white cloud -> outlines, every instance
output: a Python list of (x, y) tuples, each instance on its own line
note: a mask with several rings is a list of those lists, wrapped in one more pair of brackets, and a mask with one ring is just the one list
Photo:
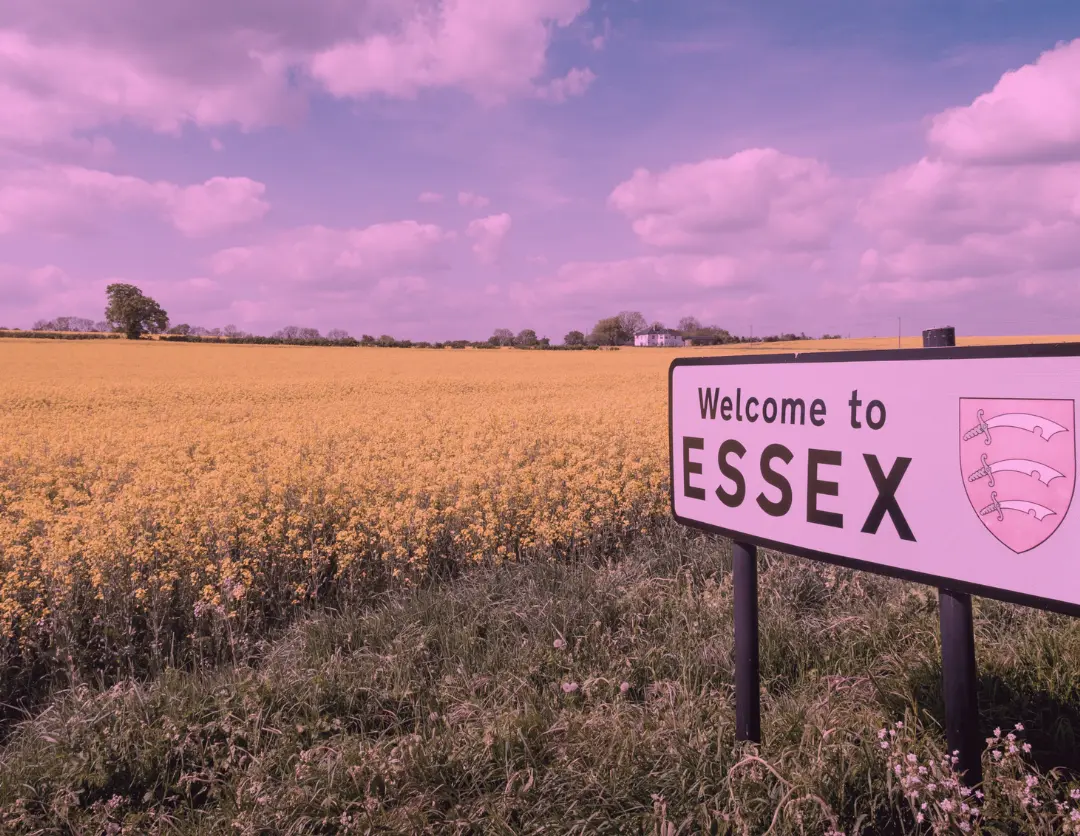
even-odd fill
[(973, 292), (980, 283), (1006, 278), (1014, 282), (1042, 281), (1080, 269), (1080, 39), (1044, 54), (1034, 63), (1004, 75), (989, 93), (977, 98), (971, 105), (950, 109), (936, 116), (928, 133), (929, 156), (882, 177), (859, 206), (857, 220), (872, 235), (873, 250), (863, 256), (860, 279), (912, 296), (921, 281), (928, 299), (947, 293)]
[(728, 157), (675, 166), (657, 174), (641, 168), (612, 191), (608, 203), (631, 220), (634, 231), (644, 243), (662, 249), (703, 252), (729, 252), (733, 247), (740, 250), (775, 249), (796, 252), (810, 252), (827, 248), (834, 230), (846, 208), (840, 183), (820, 161), (786, 155), (774, 149), (748, 149)]
[(152, 8), (126, 0), (5, 0), (0, 36), (0, 142), (31, 148), (72, 141), (79, 133), (125, 124), (176, 136), (186, 124), (208, 129), (229, 125), (248, 130), (291, 121), (304, 113), (308, 92), (318, 85), (337, 98), (382, 95), (409, 98), (426, 89), (459, 89), (492, 104), (545, 86), (547, 53), (556, 29), (571, 26), (587, 9), (589, 0), (367, 0), (362, 3), (322, 0), (297, 3), (292, 0), (155, 0)]
[(537, 87), (535, 94), (538, 98), (560, 104), (570, 98), (583, 96), (597, 77), (589, 68), (574, 68), (569, 71), (566, 76), (554, 79)]
[(0, 141), (37, 146), (67, 138), (73, 133), (126, 122), (158, 133), (177, 134), (185, 123), (208, 128), (232, 123), (248, 130), (285, 119), (297, 112), (301, 102), (285, 83), (287, 61), (283, 56), (259, 52), (256, 46), (237, 35), (230, 72), (211, 77), (196, 72), (177, 73), (157, 64), (143, 52), (101, 48), (86, 39), (52, 40), (35, 39), (20, 31), (0, 29), (0, 132)]
[(170, 192), (166, 202), (172, 222), (180, 232), (190, 237), (199, 237), (252, 222), (261, 218), (269, 209), (269, 204), (262, 199), (265, 189), (264, 184), (242, 177), (214, 177), (202, 184), (180, 188)]
[(478, 260), (485, 264), (492, 264), (497, 261), (505, 238), (511, 229), (512, 223), (511, 215), (502, 213), (471, 221), (467, 227), (466, 235), (474, 241), (472, 249)]
[(407, 220), (380, 224), (358, 229), (337, 229), (320, 226), (302, 227), (278, 234), (261, 243), (221, 250), (211, 258), (211, 269), (215, 275), (245, 277), (271, 282), (298, 282), (330, 287), (351, 287), (351, 282), (415, 276), (424, 272), (444, 269), (447, 265), (440, 246), (452, 236), (436, 225)]
[(265, 184), (242, 177), (216, 177), (199, 184), (185, 186), (165, 181), (152, 182), (131, 176), (72, 166), (52, 166), (33, 169), (0, 172), (0, 234), (26, 230), (67, 233), (84, 231), (98, 227), (109, 213), (134, 212), (151, 212), (165, 219), (186, 236), (197, 237), (230, 229), (260, 219), (270, 208), (264, 198)]
[(450, 0), (440, 3), (420, 2), (391, 30), (378, 31), (319, 51), (310, 62), (311, 73), (336, 97), (363, 97), (378, 93), (409, 99), (425, 88), (456, 87), (468, 91), (482, 101), (495, 103), (511, 95), (527, 93), (543, 74), (553, 27), (567, 27), (587, 9), (589, 0), (513, 0), (496, 4), (488, 0)]
[(490, 201), (487, 197), (466, 191), (462, 191), (458, 193), (458, 202), (460, 206), (468, 208), (480, 209), (489, 205)]
[(929, 134), (929, 143), (934, 153), (949, 160), (963, 163), (1008, 164), (1070, 160), (1080, 160), (1080, 38), (1042, 54), (1035, 62), (1003, 75), (992, 90), (978, 97), (969, 105), (949, 109), (935, 116)]

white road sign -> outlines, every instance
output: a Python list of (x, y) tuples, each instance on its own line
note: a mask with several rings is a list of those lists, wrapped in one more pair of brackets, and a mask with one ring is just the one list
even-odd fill
[(783, 551), (1072, 614), (1080, 614), (1080, 511), (1071, 513), (1077, 470), (1075, 398), (1080, 394), (1080, 344), (680, 358), (670, 366), (669, 399), (673, 514), (679, 522)]

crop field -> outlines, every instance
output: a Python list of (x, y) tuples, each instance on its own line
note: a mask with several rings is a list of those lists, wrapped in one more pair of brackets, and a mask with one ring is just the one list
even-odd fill
[[(243, 642), (313, 601), (361, 598), (380, 589), (478, 563), (607, 553), (666, 514), (666, 371), (675, 349), (582, 352), (454, 351), (64, 342), (0, 340), (0, 567), (0, 662), (19, 672), (72, 669), (134, 673), (192, 659), (228, 657)], [(886, 338), (686, 349), (686, 353), (879, 348), (896, 344)]]
[[(898, 782), (907, 767), (877, 746), (894, 738), (923, 763), (938, 750), (934, 597), (924, 588), (766, 554), (762, 577), (766, 734), (779, 760), (731, 760), (729, 555), (721, 542), (675, 529), (667, 518), (667, 369), (678, 354), (891, 348), (895, 337), (746, 346), (577, 352), (440, 350), (0, 340), (0, 703), (6, 704), (5, 736), (18, 716), (38, 717), (0, 749), (0, 824), (18, 832), (98, 832), (127, 816), (132, 832), (658, 832), (826, 832), (922, 832)], [(1038, 719), (1040, 765), (1077, 767), (1075, 726), (1080, 726), (1080, 633), (1071, 620), (990, 602), (978, 612), (981, 664), (999, 678), (986, 684), (995, 720)], [(1025, 769), (1002, 737), (1001, 821), (1023, 821)], [(1055, 818), (1033, 818), (1040, 829), (998, 832), (1069, 832), (1069, 786), (1060, 784)], [(969, 832), (978, 822), (938, 806), (939, 832)], [(340, 769), (325, 759), (327, 740), (342, 742)], [(75, 688), (50, 704), (52, 688)]]
[(135, 669), (176, 659), (201, 642), (216, 656), (220, 638), (252, 635), (312, 599), (413, 581), (430, 570), (523, 556), (571, 556), (618, 542), (664, 513), (665, 445), (665, 357), (624, 352), (563, 353), (477, 352), (195, 346), (110, 343), (6, 343), (0, 346), (4, 374), (0, 436), (0, 631), (10, 662), (82, 657), (95, 668), (120, 660)]

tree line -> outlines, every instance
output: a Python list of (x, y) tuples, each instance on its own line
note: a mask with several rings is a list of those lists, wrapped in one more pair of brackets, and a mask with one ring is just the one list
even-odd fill
[[(121, 333), (130, 339), (138, 339), (144, 334), (156, 335), (165, 341), (358, 346), (437, 348), (498, 348), (507, 347), (542, 350), (576, 350), (633, 345), (636, 333), (651, 327), (667, 330), (661, 321), (649, 322), (640, 311), (624, 311), (596, 322), (590, 331), (572, 330), (564, 336), (562, 345), (554, 345), (548, 336), (539, 337), (534, 329), (526, 328), (516, 333), (506, 328), (499, 328), (485, 341), (453, 340), (436, 342), (400, 340), (386, 334), (376, 337), (365, 333), (358, 340), (342, 329), (331, 329), (324, 337), (317, 328), (289, 325), (268, 336), (247, 333), (232, 325), (210, 329), (185, 323), (171, 326), (166, 311), (134, 285), (115, 283), (106, 287), (107, 301), (104, 320), (96, 321), (81, 317), (65, 316), (35, 322), (31, 332), (0, 328), (28, 336), (52, 335), (75, 338)], [(806, 334), (785, 333), (759, 337), (736, 335), (717, 325), (703, 325), (695, 316), (686, 316), (671, 330), (695, 345), (715, 345), (731, 343), (790, 341), (813, 339)], [(824, 334), (822, 339), (839, 339), (840, 335)]]
[[(680, 319), (676, 328), (667, 329), (663, 322), (655, 320), (650, 322), (639, 311), (622, 311), (616, 315), (600, 319), (588, 334), (577, 330), (569, 332), (564, 339), (565, 345), (583, 345), (614, 346), (633, 345), (636, 334), (649, 328), (671, 330), (694, 345), (714, 345), (738, 343), (795, 341), (814, 339), (808, 334), (788, 332), (758, 337), (735, 334), (720, 326), (702, 324), (695, 316), (687, 316)], [(839, 339), (841, 335), (824, 334), (821, 339)]]

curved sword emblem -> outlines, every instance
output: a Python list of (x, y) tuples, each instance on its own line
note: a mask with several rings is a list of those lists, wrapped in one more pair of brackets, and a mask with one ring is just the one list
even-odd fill
[(979, 512), (981, 516), (996, 512), (999, 521), (1004, 520), (1004, 511), (1009, 510), (1035, 516), (1040, 523), (1047, 516), (1056, 514), (1053, 510), (1037, 503), (1021, 500), (998, 500), (998, 495), (995, 490), (991, 495), (992, 502)]
[(1036, 429), (1040, 430), (1041, 437), (1046, 441), (1059, 432), (1068, 432), (1066, 428), (1049, 419), (1027, 413), (1007, 413), (995, 416), (989, 419), (984, 419), (984, 410), (980, 408), (977, 412), (978, 424), (964, 434), (963, 440), (969, 440), (981, 434), (985, 435), (984, 443), (988, 445), (992, 443), (991, 428), (1012, 428), (1021, 429), (1034, 433)]
[(981, 456), (982, 467), (969, 474), (968, 481), (973, 482), (984, 477), (988, 477), (988, 485), (992, 488), (996, 484), (994, 474), (1000, 472), (1016, 472), (1035, 477), (1048, 486), (1054, 478), (1065, 478), (1064, 474), (1045, 464), (1025, 459), (1007, 459), (992, 463), (988, 463), (988, 456), (984, 452)]

